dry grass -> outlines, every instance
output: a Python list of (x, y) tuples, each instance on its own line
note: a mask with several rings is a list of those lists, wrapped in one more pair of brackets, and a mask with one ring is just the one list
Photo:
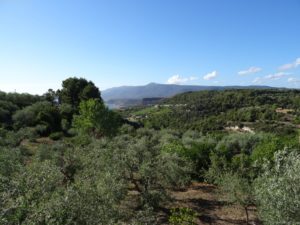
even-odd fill
[(281, 113), (286, 114), (291, 113), (295, 111), (294, 109), (289, 109), (277, 108), (276, 111), (277, 113)]

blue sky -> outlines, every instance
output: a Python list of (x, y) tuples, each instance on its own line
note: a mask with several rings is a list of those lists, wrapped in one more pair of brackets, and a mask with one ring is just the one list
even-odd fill
[(84, 0), (80, 1), (74, 0), (0, 0), (0, 90), (43, 94), (48, 88), (59, 89), (63, 79), (73, 76), (83, 77), (93, 81), (101, 90), (111, 87), (125, 85), (142, 85), (150, 82), (204, 85), (252, 85), (256, 84), (276, 86), (300, 87), (300, 0), (150, 0), (102, 0), (94, 1)]

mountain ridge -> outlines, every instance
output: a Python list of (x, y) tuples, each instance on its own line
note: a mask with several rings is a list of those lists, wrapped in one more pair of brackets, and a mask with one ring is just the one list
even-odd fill
[(146, 85), (132, 86), (123, 86), (110, 88), (102, 91), (102, 98), (106, 101), (117, 99), (136, 99), (151, 98), (155, 97), (164, 98), (173, 96), (181, 93), (193, 91), (215, 90), (238, 89), (271, 89), (276, 87), (255, 85), (243, 86), (236, 85), (226, 86), (216, 86), (194, 85), (188, 85), (166, 84), (152, 83)]

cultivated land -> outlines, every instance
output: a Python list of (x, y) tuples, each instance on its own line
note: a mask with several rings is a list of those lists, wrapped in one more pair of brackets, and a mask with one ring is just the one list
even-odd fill
[(0, 224), (106, 224), (169, 224), (173, 225), (190, 224), (273, 224), (277, 222), (294, 224), (299, 222), (300, 166), (299, 126), (300, 122), (300, 91), (287, 89), (201, 91), (180, 94), (153, 105), (136, 107), (119, 110), (110, 110), (105, 106), (99, 90), (90, 80), (71, 78), (63, 81), (61, 90), (50, 90), (42, 96), (12, 93), (0, 93), (0, 194)]

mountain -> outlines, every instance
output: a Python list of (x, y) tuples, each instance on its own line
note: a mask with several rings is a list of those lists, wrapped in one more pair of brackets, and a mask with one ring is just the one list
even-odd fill
[(133, 99), (138, 100), (136, 99), (151, 98), (161, 98), (170, 97), (180, 93), (195, 91), (208, 90), (214, 90), (237, 89), (269, 89), (272, 87), (266, 86), (201, 86), (185, 85), (163, 84), (151, 83), (144, 86), (124, 86), (111, 88), (106, 90), (102, 91), (102, 97), (106, 102), (114, 100), (129, 99)]

